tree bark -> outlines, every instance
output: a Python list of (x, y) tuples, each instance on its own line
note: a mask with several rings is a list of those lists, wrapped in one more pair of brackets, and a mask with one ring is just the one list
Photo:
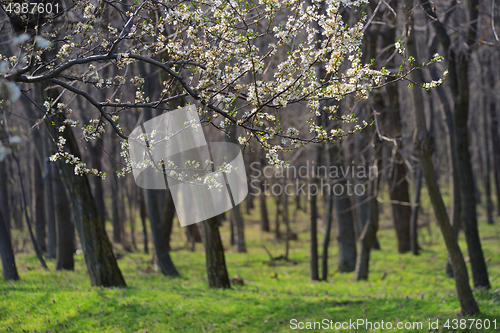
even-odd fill
[[(248, 192), (249, 190), (249, 193), (245, 199), (245, 206), (246, 214), (248, 215), (250, 214), (252, 209), (254, 209), (254, 196), (251, 190), (250, 186), (247, 187), (249, 187)], [(248, 161), (249, 165), (252, 163), (252, 160)]]
[[(46, 158), (44, 162), (45, 168), (46, 169), (43, 177), (45, 196), (45, 216), (47, 224), (47, 257), (52, 258), (56, 258), (57, 252), (57, 240), (56, 221), (54, 203), (54, 197), (53, 192), (54, 182), (51, 170), (56, 167)], [(45, 142), (45, 146), (47, 146), (47, 142)], [(49, 155), (47, 151), (47, 155)]]
[[(489, 106), (490, 126), (489, 130), (491, 138), (492, 148), (492, 163), (494, 171), (494, 177), (496, 193), (497, 201), (497, 215), (500, 216), (500, 147), (499, 124), (499, 116), (496, 109), (496, 99), (491, 97), (490, 101)], [(488, 74), (488, 81), (490, 89), (494, 89), (496, 83), (494, 74), (491, 70)], [(493, 63), (490, 59), (489, 64)], [(495, 93), (493, 90), (490, 95)]]
[[(363, 233), (370, 216), (370, 196), (366, 194), (366, 191), (359, 195), (355, 196), (357, 216), (358, 220), (358, 224), (360, 232), (358, 239), (359, 240)], [(369, 169), (369, 165), (366, 161), (370, 158), (368, 153), (362, 159), (359, 153), (363, 150), (370, 144), (367, 137), (374, 132), (366, 130), (357, 134), (355, 138), (355, 150), (357, 153), (355, 155), (356, 162), (358, 166), (363, 166), (367, 170)], [(372, 243), (371, 249), (376, 250), (380, 250), (380, 245), (377, 237), (375, 233), (374, 239)], [(363, 179), (358, 179), (356, 184), (361, 184), (365, 187), (372, 180)], [(360, 251), (362, 251), (362, 246), (360, 241)]]
[[(234, 223), (236, 233), (235, 234), (235, 243), (237, 252), (241, 253), (245, 253), (247, 252), (245, 240), (244, 220), (241, 211), (240, 205), (236, 205), (231, 209), (231, 213), (232, 219)], [(237, 144), (237, 126), (236, 125), (229, 127), (229, 135), (224, 134), (225, 141)], [(250, 209), (249, 200), (248, 198), (252, 196), (250, 191), (246, 198), (247, 214), (248, 214)], [(227, 185), (229, 186), (226, 176), (224, 176)]]
[(322, 261), (322, 280), (327, 282), (328, 276), (328, 252), (330, 241), (332, 225), (333, 217), (333, 202), (334, 200), (332, 190), (330, 190), (327, 196), (327, 209), (326, 224), (325, 237), (323, 242)]
[(261, 193), (259, 196), (260, 213), (261, 219), (261, 230), (265, 232), (270, 232), (269, 219), (269, 217), (267, 209), (266, 199), (266, 195), (263, 191), (263, 188), (261, 188)]
[[(87, 176), (77, 176), (74, 172), (74, 167), (69, 163), (59, 163), (60, 167), (59, 169), (62, 180), (64, 184), (67, 196), (70, 200), (70, 207), (84, 255), (85, 261), (92, 286), (115, 287), (125, 287), (126, 283), (118, 266), (113, 251), (112, 245), (105, 230), (104, 224), (99, 216)], [(65, 150), (77, 157), (81, 157), (76, 140), (71, 129), (67, 126), (63, 133), (56, 133), (51, 121), (61, 124), (63, 119), (47, 119), (47, 127), (54, 132), (51, 134), (55, 137), (62, 135), (66, 140)]]
[[(230, 233), (230, 245), (233, 246), (236, 244), (236, 235), (235, 228), (236, 230), (234, 218), (230, 215), (229, 221)], [(222, 223), (219, 218), (219, 224), (221, 227)]]
[[(395, 159), (391, 170), (388, 175), (390, 200), (393, 202), (397, 201), (409, 204), (410, 203), (408, 183), (406, 179), (406, 170), (402, 156), (398, 153), (396, 153)], [(391, 206), (392, 210), (393, 222), (396, 232), (399, 253), (405, 253), (411, 250), (410, 228), (411, 220), (411, 208), (409, 205), (405, 205), (398, 203), (392, 203)]]
[(32, 161), (33, 165), (33, 205), (35, 213), (34, 218), (36, 240), (40, 250), (45, 253), (47, 249), (46, 244), (46, 230), (44, 194), (44, 185), (45, 185), (42, 181), (42, 177), (40, 165), (35, 157)]
[(7, 163), (5, 159), (4, 161), (0, 161), (0, 215), (1, 213), (6, 227), (7, 233), (10, 239), (11, 234), (10, 230), (12, 227), (11, 222), (10, 211), (11, 211), (9, 203), (9, 193), (7, 185), (8, 180), (7, 167)]
[(123, 240), (124, 236), (122, 232), (123, 217), (121, 216), (121, 212), (119, 208), (119, 201), (121, 201), (121, 197), (120, 190), (121, 190), (118, 185), (118, 179), (114, 174), (111, 181), (112, 187), (111, 185), (111, 190), (113, 194), (112, 197), (112, 218), (113, 240), (114, 243), (123, 244)]
[[(145, 194), (147, 210), (153, 239), (153, 243), (161, 270), (164, 275), (175, 277), (180, 275), (171, 258), (170, 253), (170, 238), (175, 212), (175, 208), (172, 196), (168, 186), (167, 180), (165, 175), (165, 182), (166, 190), (158, 190), (146, 189)], [(143, 120), (145, 122), (152, 119), (152, 110), (148, 108), (144, 109)]]
[(350, 272), (355, 271), (357, 254), (356, 247), (356, 242), (354, 230), (354, 224), (352, 214), (349, 210), (351, 209), (349, 198), (345, 196), (339, 197), (335, 196), (335, 206), (337, 214), (337, 239), (339, 247), (338, 258), (338, 263), (337, 267), (339, 272)]
[[(311, 280), (315, 281), (319, 281), (318, 256), (317, 222), (319, 216), (317, 204), (318, 203), (317, 196), (318, 198), (320, 180), (319, 179), (320, 175), (314, 175), (313, 173), (311, 180), (310, 179), (311, 184), (308, 195), (310, 196), (310, 258)], [(322, 162), (322, 154), (324, 153), (323, 146), (318, 144), (316, 147), (315, 158), (316, 166), (320, 166)], [(318, 116), (316, 119), (316, 126), (322, 126), (322, 117)], [(311, 190), (315, 185), (316, 193), (312, 194)]]
[(483, 109), (481, 111), (482, 119), (482, 134), (481, 131), (477, 134), (481, 135), (482, 141), (483, 141), (481, 147), (483, 151), (482, 172), (482, 176), (484, 184), (484, 189), (486, 202), (486, 206), (487, 224), (494, 224), (493, 213), (493, 205), (491, 192), (490, 175), (491, 171), (490, 164), (490, 152), (489, 145), (490, 141), (488, 129), (488, 99), (485, 97)]
[[(130, 182), (131, 178), (127, 179), (124, 179), (123, 183), (125, 191), (124, 195), (125, 194), (127, 198), (128, 213), (128, 217), (130, 228), (130, 239), (131, 245), (130, 250), (134, 252), (137, 251), (137, 246), (135, 234), (136, 220), (136, 208), (135, 204), (137, 201), (135, 197), (134, 186), (135, 188), (135, 183), (132, 182), (132, 184)], [(132, 185), (132, 189), (131, 186)]]
[(420, 200), (422, 184), (422, 172), (420, 166), (417, 171), (415, 182), (415, 192), (412, 210), (411, 212), (410, 231), (410, 239), (411, 251), (413, 255), (419, 255), (420, 248), (418, 242), (418, 218), (420, 207)]
[[(469, 150), (469, 136), (467, 124), (468, 123), (469, 101), (468, 59), (469, 54), (459, 56), (457, 63), (457, 76), (459, 92), (455, 105), (454, 115), (455, 125), (455, 139), (459, 172), (460, 174), (459, 180), (462, 202), (462, 216), (466, 239), (472, 270), (472, 274), (475, 287), (479, 287), (490, 288), (489, 278), (479, 235), (477, 224), (476, 199), (474, 183), (474, 177), (471, 162), (471, 158)], [(474, 17), (471, 13), (471, 19), (477, 18), (477, 11), (473, 10), (476, 14)], [(468, 4), (476, 2), (471, 0)]]
[(202, 241), (200, 232), (198, 226), (195, 224), (190, 225), (186, 226), (186, 234), (190, 245), (191, 251), (195, 251), (195, 244), (197, 243), (201, 243)]
[[(269, 218), (266, 201), (267, 196), (266, 196), (264, 183), (266, 180), (266, 178), (263, 174), (260, 180), (259, 178), (259, 184), (261, 192), (259, 196), (259, 200), (261, 220), (261, 230), (265, 232), (270, 232), (270, 227)], [(260, 161), (261, 165), (260, 166), (262, 170), (264, 168), (265, 160), (265, 152), (263, 149), (262, 152)]]
[[(319, 281), (318, 260), (318, 252), (317, 229), (318, 210), (317, 205), (317, 195), (309, 193), (310, 197), (310, 268), (311, 280), (315, 281)], [(311, 178), (311, 185), (315, 185), (319, 187), (319, 178)], [(317, 148), (318, 150), (321, 148)], [(321, 153), (317, 153), (318, 155)]]
[[(409, 185), (406, 176), (407, 171), (405, 165), (404, 159), (400, 152), (403, 150), (402, 135), (402, 126), (398, 88), (396, 84), (386, 86), (384, 95), (385, 112), (382, 112), (379, 116), (383, 123), (388, 136), (395, 140), (396, 146), (391, 143), (391, 154), (389, 171), (387, 175), (387, 180), (389, 187), (389, 195), (392, 202), (396, 201), (408, 204), (391, 203), (393, 222), (396, 232), (399, 253), (405, 253), (411, 251), (410, 242), (410, 228), (411, 212), (409, 192)], [(382, 38), (382, 49), (393, 44), (396, 40), (396, 31), (397, 23), (396, 16), (389, 12), (390, 21), (391, 23), (380, 35)], [(390, 68), (394, 68), (396, 65), (393, 57), (386, 65)], [(397, 6), (394, 0), (392, 3)]]
[[(92, 187), (93, 193), (96, 203), (97, 210), (100, 217), (104, 224), (106, 224), (106, 218), (107, 218), (105, 201), (104, 198), (104, 194), (103, 181), (97, 177), (92, 178)], [(102, 170), (102, 154), (103, 150), (101, 146), (104, 145), (105, 134), (101, 138), (97, 139), (91, 147), (91, 158), (93, 167), (98, 170)]]
[(220, 236), (217, 217), (213, 217), (208, 220), (201, 222), (203, 244), (204, 244), (206, 256), (206, 264), (209, 287), (212, 288), (229, 288), (231, 287), (225, 260), (224, 248)]
[(231, 209), (231, 214), (233, 218), (236, 229), (235, 238), (236, 248), (237, 252), (242, 253), (246, 253), (247, 251), (245, 242), (244, 231), (244, 224), (243, 217), (240, 210), (240, 207), (241, 206), (237, 205)]
[[(11, 207), (9, 203), (11, 193), (9, 193), (8, 184), (9, 178), (8, 174), (8, 170), (9, 166), (7, 162), (9, 157), (6, 155), (4, 160), (0, 160), (0, 215), (1, 213), (6, 227), (7, 233), (10, 240), (11, 234), (11, 228), (14, 227), (11, 222)], [(2, 127), (0, 127), (0, 140), (6, 140), (7, 136)], [(15, 209), (12, 210), (15, 212)]]
[[(111, 183), (112, 201), (111, 205), (112, 209), (111, 220), (112, 220), (113, 238), (113, 242), (120, 244), (125, 247), (125, 237), (124, 230), (125, 220), (125, 216), (123, 208), (123, 189), (122, 184), (119, 178), (114, 175), (111, 178)], [(109, 140), (111, 145), (110, 153), (114, 158), (118, 158), (119, 154), (118, 152), (119, 142), (118, 137), (111, 132), (111, 139)]]
[(492, 139), (493, 161), (495, 185), (497, 201), (497, 216), (500, 216), (500, 138), (498, 129), (499, 127), (499, 118), (498, 114), (496, 110), (496, 104), (493, 99), (490, 105), (490, 116), (491, 120), (490, 127), (490, 131)]
[[(360, 246), (360, 250), (357, 255), (356, 262), (355, 273), (354, 277), (356, 281), (367, 280), (369, 276), (369, 267), (371, 251), (376, 238), (376, 234), (379, 227), (379, 212), (378, 207), (379, 205), (377, 199), (380, 180), (378, 173), (368, 181), (368, 218), (358, 241)], [(379, 173), (382, 168), (381, 152), (382, 146), (378, 137), (374, 137), (373, 150), (373, 165)]]
[(4, 281), (15, 280), (19, 280), (19, 277), (15, 261), (14, 253), (12, 247), (11, 239), (10, 239), (7, 226), (5, 222), (2, 214), (0, 214), (0, 254), (2, 262)]
[(347, 191), (347, 179), (340, 179), (336, 185), (340, 184), (343, 191), (342, 195), (337, 195), (334, 189), (334, 202), (336, 214), (337, 240), (339, 249), (338, 254), (338, 261), (337, 268), (339, 272), (351, 272), (355, 270), (357, 253), (356, 248), (356, 242), (352, 209), (350, 200)]
[[(146, 192), (146, 198), (148, 213), (153, 241), (160, 268), (162, 273), (167, 276), (180, 276), (170, 256), (170, 248), (169, 243), (171, 227), (173, 216), (175, 212), (173, 208), (173, 200), (169, 190), (148, 190)], [(170, 222), (170, 228), (168, 225)]]
[(143, 238), (143, 249), (144, 253), (148, 254), (149, 252), (148, 237), (147, 225), (146, 221), (147, 215), (146, 205), (143, 190), (138, 188), (137, 187), (139, 202), (139, 208), (141, 221)]
[(278, 197), (277, 199), (276, 197), (276, 206), (275, 225), (275, 240), (279, 242), (281, 239), (280, 224), (281, 206), (281, 202)]
[(291, 235), (290, 223), (288, 211), (288, 196), (285, 190), (286, 189), (287, 179), (286, 174), (284, 174), (282, 179), (282, 188), (283, 190), (280, 197), (282, 202), (283, 207), (282, 212), (283, 221), (285, 225), (286, 234), (285, 241), (285, 252), (284, 256), (287, 261), (289, 257), (289, 255)]
[(55, 165), (51, 164), (51, 177), (53, 180), (54, 208), (57, 228), (57, 242), (56, 265), (56, 270), (74, 270), (74, 258), (75, 246), (74, 242), (75, 238), (75, 229), (74, 224), (71, 218), (71, 212), (70, 203), (67, 196), (64, 185), (58, 171), (64, 162), (58, 161)]

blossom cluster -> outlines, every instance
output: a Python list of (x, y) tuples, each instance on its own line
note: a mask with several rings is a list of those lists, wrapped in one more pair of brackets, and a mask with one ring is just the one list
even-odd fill
[[(41, 77), (60, 80), (55, 83), (85, 97), (101, 114), (82, 127), (85, 140), (97, 139), (105, 133), (107, 121), (122, 138), (127, 139), (118, 121), (118, 112), (153, 106), (169, 111), (169, 98), (190, 96), (198, 104), (200, 117), (204, 122), (222, 130), (234, 124), (244, 129), (237, 142), (247, 147), (253, 139), (264, 148), (269, 162), (280, 167), (287, 164), (280, 156), (311, 142), (332, 142), (369, 126), (350, 114), (337, 114), (336, 102), (350, 95), (357, 100), (367, 98), (370, 91), (383, 83), (388, 73), (362, 63), (361, 43), (368, 19), (364, 14), (357, 23), (347, 25), (341, 13), (344, 7), (359, 7), (367, 3), (361, 0), (264, 0), (254, 1), (214, 0), (168, 1), (138, 0), (119, 6), (106, 1), (98, 3), (88, 0), (74, 0), (65, 17), (53, 18), (53, 24), (58, 24), (58, 30), (43, 29), (34, 44), (28, 37), (21, 46), (23, 57), (0, 58), (9, 68), (6, 72), (25, 66), (24, 75), (14, 77), (26, 83), (39, 82)], [(122, 156), (125, 166), (117, 175), (123, 175), (135, 168), (143, 168), (153, 165), (151, 161), (133, 165), (126, 152), (129, 144), (125, 139), (122, 143)], [(303, 126), (292, 126), (288, 110), (294, 104), (306, 109)], [(95, 173), (62, 151), (65, 142), (58, 141), (61, 146), (54, 158), (64, 158), (79, 167), (74, 172)], [(352, 125), (352, 129), (330, 128), (316, 124), (317, 117)], [(149, 78), (143, 75), (147, 65), (151, 70), (148, 75), (160, 75), (159, 93), (147, 86)], [(168, 144), (168, 138), (128, 138), (141, 141), (151, 150), (158, 144)], [(66, 110), (65, 102), (45, 102), (46, 111)], [(63, 133), (67, 125), (76, 126), (76, 122), (59, 124), (58, 131)], [(404, 45), (399, 41), (394, 45), (400, 53), (404, 53)], [(431, 88), (442, 83), (433, 81), (424, 87)], [(95, 96), (104, 96), (102, 101), (93, 100)], [(435, 56), (432, 61), (440, 61), (441, 57)], [(108, 20), (115, 15), (120, 20)], [(94, 94), (96, 89), (103, 93)]]

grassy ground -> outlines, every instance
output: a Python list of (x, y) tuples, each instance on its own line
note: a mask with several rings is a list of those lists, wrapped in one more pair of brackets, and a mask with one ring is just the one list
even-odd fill
[[(290, 258), (297, 263), (284, 263), (274, 266), (268, 264), (269, 258), (261, 244), (265, 244), (275, 257), (284, 253), (284, 243), (275, 242), (272, 234), (262, 233), (258, 227), (258, 209), (247, 217), (247, 238), (248, 254), (235, 253), (229, 245), (228, 225), (223, 226), (223, 240), (227, 250), (226, 259), (230, 275), (239, 274), (245, 281), (245, 286), (235, 286), (233, 290), (211, 290), (207, 288), (203, 247), (198, 243), (195, 253), (184, 249), (185, 241), (184, 231), (176, 226), (173, 237), (173, 259), (182, 275), (181, 279), (169, 279), (157, 273), (150, 256), (139, 253), (127, 254), (118, 262), (129, 286), (122, 289), (91, 288), (81, 254), (76, 255), (76, 272), (54, 272), (54, 262), (48, 261), (50, 271), (42, 271), (33, 253), (17, 253), (17, 261), (22, 280), (17, 282), (0, 282), (0, 331), (29, 332), (285, 332), (293, 331), (288, 323), (294, 319), (301, 322), (328, 320), (339, 322), (360, 319), (376, 322), (423, 322), (423, 329), (398, 331), (429, 331), (428, 320), (439, 320), (440, 332), (461, 331), (493, 332), (493, 322), (496, 318), (497, 332), (500, 325), (500, 253), (498, 227), (486, 225), (481, 218), (480, 231), (493, 289), (473, 291), (482, 313), (474, 319), (490, 319), (491, 329), (456, 330), (442, 328), (447, 319), (461, 319), (457, 314), (459, 308), (453, 281), (444, 276), (445, 250), (437, 227), (432, 225), (420, 229), (420, 242), (424, 249), (418, 258), (409, 254), (401, 255), (396, 252), (395, 234), (387, 214), (391, 211), (386, 205), (379, 238), (383, 250), (373, 252), (369, 282), (356, 282), (352, 280), (353, 274), (342, 274), (335, 272), (337, 254), (335, 238), (330, 247), (330, 273), (327, 282), (311, 282), (309, 278), (307, 216), (299, 211), (295, 216), (293, 230), (299, 233), (299, 240), (291, 243)], [(430, 209), (425, 209), (422, 222), (433, 220)], [(466, 244), (461, 236), (461, 248), (466, 252)], [(362, 328), (333, 331), (366, 331)], [(274, 210), (269, 200), (272, 220)], [(320, 232), (324, 225), (320, 221)]]

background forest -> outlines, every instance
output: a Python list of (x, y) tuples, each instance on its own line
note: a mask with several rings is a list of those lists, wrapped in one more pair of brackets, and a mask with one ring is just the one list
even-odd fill
[[(410, 323), (400, 331), (430, 331), (429, 323), (439, 321), (435, 331), (483, 332), (500, 330), (500, 104), (499, 97), (500, 65), (500, 4), (496, 0), (246, 1), (46, 1), (36, 0), (25, 13), (20, 1), (0, 0), (0, 251), (4, 281), (0, 281), (0, 332), (287, 332), (302, 328), (291, 323), (366, 319), (371, 322)], [(141, 168), (132, 162), (128, 152), (131, 131), (156, 117), (188, 105), (195, 105), (207, 141), (239, 144), (245, 164), (249, 192), (244, 201), (223, 214), (180, 228), (171, 190), (139, 188), (131, 170)], [(387, 331), (362, 326), (338, 331)], [(164, 171), (164, 177), (174, 177), (176, 169)]]

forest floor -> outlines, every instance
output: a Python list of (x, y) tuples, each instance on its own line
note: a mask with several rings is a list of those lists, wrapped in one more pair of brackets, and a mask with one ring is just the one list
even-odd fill
[[(353, 273), (336, 273), (337, 245), (334, 234), (330, 249), (328, 282), (311, 282), (310, 278), (307, 215), (299, 210), (293, 219), (292, 229), (299, 234), (297, 240), (290, 243), (290, 262), (278, 261), (271, 265), (263, 244), (275, 257), (284, 254), (284, 242), (275, 242), (273, 233), (261, 233), (258, 223), (258, 207), (246, 219), (246, 237), (248, 253), (237, 253), (229, 244), (229, 231), (226, 223), (222, 229), (223, 241), (227, 250), (226, 259), (230, 276), (240, 275), (244, 281), (244, 286), (236, 286), (231, 290), (212, 290), (207, 287), (204, 253), (200, 243), (194, 252), (187, 250), (184, 231), (176, 224), (172, 239), (173, 247), (172, 258), (182, 276), (171, 280), (158, 273), (150, 254), (117, 252), (124, 255), (118, 262), (129, 287), (107, 289), (91, 287), (81, 254), (76, 255), (76, 268), (74, 272), (54, 272), (54, 259), (48, 261), (50, 270), (44, 272), (33, 253), (16, 253), (21, 280), (17, 282), (0, 282), (0, 332), (243, 332), (292, 332), (290, 323), (320, 322), (324, 319), (335, 322), (347, 322), (362, 319), (372, 322), (391, 322), (394, 327), (399, 323), (423, 322), (422, 329), (368, 330), (378, 332), (401, 331), (429, 331), (429, 320), (434, 323), (438, 320), (440, 332), (459, 331), (483, 332), (498, 331), (500, 326), (500, 218), (496, 219), (496, 225), (489, 226), (480, 218), (480, 231), (492, 287), (489, 291), (475, 289), (474, 294), (481, 310), (473, 325), (490, 322), (490, 329), (480, 328), (469, 329), (472, 321), (466, 322), (467, 329), (460, 329), (459, 306), (452, 279), (445, 277), (446, 252), (439, 231), (434, 222), (429, 207), (420, 218), (424, 226), (420, 230), (421, 255), (397, 254), (395, 234), (388, 216), (391, 207), (385, 206), (378, 236), (382, 249), (372, 253), (369, 281), (363, 282), (353, 281)], [(363, 332), (365, 326), (354, 329), (320, 330), (325, 331)], [(466, 257), (466, 245), (461, 232), (460, 245)], [(320, 244), (323, 239), (324, 225), (319, 222)], [(274, 204), (270, 202), (271, 221), (274, 221)], [(444, 327), (449, 318), (449, 329)]]

